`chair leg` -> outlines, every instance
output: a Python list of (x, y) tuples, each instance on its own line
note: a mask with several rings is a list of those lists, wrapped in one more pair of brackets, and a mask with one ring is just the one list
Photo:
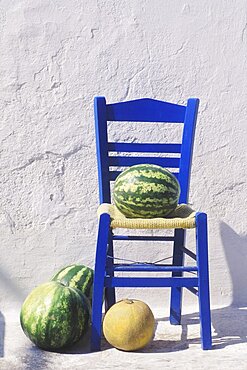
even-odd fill
[[(105, 311), (107, 311), (112, 305), (116, 303), (115, 287), (110, 287), (112, 288), (105, 288)], [(108, 255), (109, 257), (107, 258), (106, 265), (106, 271), (112, 276), (114, 275), (113, 268), (113, 255), (114, 257), (113, 250), (113, 243), (112, 238), (109, 238)]]
[(203, 350), (207, 350), (212, 348), (211, 321), (210, 304), (209, 283), (208, 260), (208, 243), (207, 220), (207, 215), (204, 213), (197, 213), (196, 216), (196, 241), (197, 253), (198, 275), (198, 286), (199, 308), (200, 315), (201, 335), (201, 344)]
[[(170, 311), (170, 323), (173, 325), (177, 325), (181, 324), (181, 319), (182, 297), (182, 288), (180, 287), (173, 287), (171, 288)], [(175, 237), (173, 253), (173, 265), (178, 266), (182, 266), (184, 262), (184, 254), (180, 247), (184, 245), (185, 231), (182, 229), (176, 229), (175, 232)], [(182, 276), (182, 272), (173, 272), (171, 277), (178, 277)]]
[(106, 261), (108, 241), (110, 224), (110, 216), (107, 214), (102, 214), (100, 218), (99, 224), (97, 244), (96, 250), (95, 267), (94, 276), (93, 293), (92, 308), (92, 312), (91, 339), (91, 350), (96, 351), (100, 350), (101, 342), (102, 311), (103, 294), (104, 286), (104, 282)]

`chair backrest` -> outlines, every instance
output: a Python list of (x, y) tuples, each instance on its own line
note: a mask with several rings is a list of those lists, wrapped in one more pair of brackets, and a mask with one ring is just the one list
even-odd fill
[[(174, 173), (180, 182), (181, 192), (179, 203), (187, 203), (188, 197), (190, 175), (192, 158), (195, 129), (199, 100), (194, 98), (188, 99), (186, 106), (174, 104), (152, 99), (141, 99), (111, 104), (106, 104), (105, 97), (96, 97), (94, 101), (95, 117), (96, 142), (98, 169), (99, 191), (100, 203), (111, 203), (111, 191), (110, 182), (115, 180), (118, 175), (121, 171), (111, 170), (112, 167), (128, 167), (137, 164), (147, 163), (156, 164), (169, 169), (177, 169), (178, 172)], [(177, 123), (183, 124), (181, 143), (140, 143), (108, 142), (108, 121), (150, 122)], [(156, 155), (142, 156), (119, 155), (120, 152), (127, 153), (156, 153)], [(166, 157), (157, 156), (157, 153), (167, 154)], [(177, 156), (172, 156), (173, 153)]]

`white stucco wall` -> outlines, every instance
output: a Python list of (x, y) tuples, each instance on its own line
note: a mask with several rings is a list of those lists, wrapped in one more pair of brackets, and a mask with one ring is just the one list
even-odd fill
[[(199, 97), (201, 101), (198, 119), (192, 173), (190, 200), (194, 207), (208, 213), (209, 225), (211, 294), (212, 304), (227, 304), (247, 305), (246, 274), (247, 266), (246, 191), (247, 43), (247, 2), (243, 0), (228, 1), (222, 0), (179, 1), (147, 0), (132, 1), (48, 0), (1, 0), (0, 5), (0, 98), (1, 113), (0, 134), (0, 301), (0, 310), (17, 308), (30, 290), (50, 277), (61, 266), (75, 262), (93, 266), (97, 228), (96, 212), (98, 201), (97, 176), (93, 112), (93, 96), (104, 95), (109, 103), (144, 97), (183, 103), (190, 97)], [(128, 293), (154, 304), (162, 304), (169, 295), (155, 289)], [(161, 259), (161, 246), (157, 249), (152, 245), (139, 247), (132, 251), (132, 258), (138, 258), (138, 252), (143, 252), (141, 259)], [(127, 256), (126, 250), (121, 254), (119, 248), (117, 256)], [(195, 298), (188, 298), (188, 303), (196, 303)], [(150, 131), (154, 138), (158, 131)]]

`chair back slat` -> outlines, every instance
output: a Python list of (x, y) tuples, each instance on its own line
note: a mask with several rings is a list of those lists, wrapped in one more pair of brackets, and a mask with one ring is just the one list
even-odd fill
[(142, 156), (140, 157), (134, 156), (136, 157), (124, 156), (110, 156), (109, 159), (109, 166), (112, 166), (127, 167), (139, 164), (153, 164), (169, 168), (179, 168), (180, 162), (180, 158), (160, 157), (146, 157)]
[(116, 103), (112, 104), (108, 104), (106, 108), (106, 117), (107, 121), (119, 121), (142, 122), (173, 122), (180, 123), (184, 122), (186, 107), (179, 105), (156, 100), (150, 99), (145, 98), (145, 99), (132, 100), (132, 101)]
[[(111, 171), (110, 169), (109, 174), (109, 181), (111, 181), (111, 182), (116, 180), (117, 176), (121, 174), (123, 172), (121, 171)], [(178, 179), (179, 173), (172, 172), (174, 176)]]
[[(127, 167), (136, 164), (148, 163), (157, 164), (163, 167), (169, 167), (179, 181), (181, 188), (179, 203), (188, 203), (188, 195), (195, 127), (199, 102), (199, 99), (189, 99), (186, 106), (178, 105), (151, 99), (141, 99), (125, 102), (110, 104), (106, 104), (105, 97), (95, 97), (95, 122), (99, 187), (100, 203), (106, 202), (111, 203), (111, 191), (110, 182), (115, 180), (122, 171), (109, 167)], [(156, 122), (181, 123), (183, 125), (182, 143), (135, 143), (113, 142), (108, 142), (108, 121)], [(173, 154), (176, 156), (154, 156), (147, 157), (144, 153), (153, 153)], [(124, 155), (123, 153), (133, 153), (135, 152), (144, 154), (143, 156)], [(173, 168), (178, 170), (178, 172), (173, 172)], [(119, 155), (113, 155), (115, 151)]]
[(108, 151), (111, 152), (133, 152), (142, 153), (140, 152), (147, 153), (181, 153), (181, 144), (173, 143), (169, 144), (163, 143), (136, 143), (116, 142), (109, 142), (108, 145)]

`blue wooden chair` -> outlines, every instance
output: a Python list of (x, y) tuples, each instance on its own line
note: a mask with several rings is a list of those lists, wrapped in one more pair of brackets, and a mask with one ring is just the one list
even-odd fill
[[(92, 311), (91, 351), (100, 350), (102, 319), (102, 310), (103, 294), (105, 298), (105, 306), (106, 310), (115, 303), (115, 287), (171, 287), (170, 314), (170, 323), (176, 325), (181, 323), (182, 288), (185, 287), (198, 296), (199, 304), (201, 335), (201, 345), (204, 350), (211, 349), (212, 344), (211, 333), (211, 323), (209, 289), (208, 261), (207, 214), (200, 212), (194, 213), (186, 225), (181, 215), (176, 218), (177, 223), (173, 223), (173, 219), (164, 220), (164, 224), (175, 228), (172, 236), (136, 236), (114, 234), (114, 223), (113, 216), (105, 208), (99, 217), (98, 237), (96, 251)], [(186, 204), (188, 200), (188, 195), (194, 136), (199, 100), (194, 98), (188, 100), (186, 106), (149, 99), (141, 99), (111, 104), (106, 104), (105, 97), (95, 97), (95, 121), (100, 201), (101, 206), (111, 203), (111, 194), (110, 183), (115, 180), (120, 172), (112, 170), (113, 166), (127, 167), (139, 163), (145, 163), (158, 164), (167, 168), (175, 168), (179, 171), (175, 173), (180, 183), (181, 189), (180, 204)], [(108, 142), (107, 121), (159, 122), (179, 123), (183, 125), (182, 143), (142, 143)], [(145, 263), (129, 264), (114, 263), (114, 244), (115, 240), (144, 240), (173, 241), (173, 255), (171, 264), (149, 264)], [(171, 277), (118, 277), (116, 271), (132, 271), (151, 272), (171, 272)], [(185, 246), (185, 238), (186, 226), (195, 228), (196, 236), (196, 254)], [(180, 157), (141, 156), (143, 157), (118, 155), (122, 152), (127, 153), (175, 153)], [(187, 255), (196, 261), (193, 266), (184, 266), (184, 255)], [(191, 277), (183, 276), (183, 272), (192, 272)], [(143, 220), (148, 224), (149, 220)], [(128, 218), (127, 223), (132, 221)]]

